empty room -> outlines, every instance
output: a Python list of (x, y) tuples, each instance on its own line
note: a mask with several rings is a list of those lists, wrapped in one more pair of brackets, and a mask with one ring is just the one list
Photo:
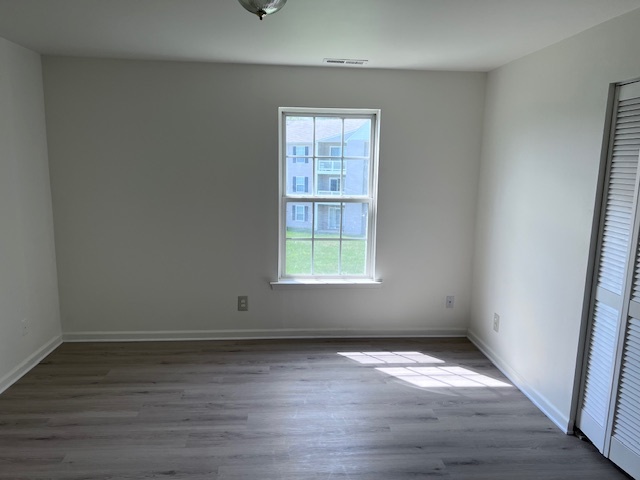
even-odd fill
[(640, 479), (640, 60), (640, 0), (134, 0), (0, 0), (0, 480), (161, 479), (216, 480), (367, 479)]

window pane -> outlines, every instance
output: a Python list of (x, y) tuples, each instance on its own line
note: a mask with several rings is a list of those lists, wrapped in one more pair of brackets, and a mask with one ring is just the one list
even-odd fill
[(306, 194), (313, 191), (313, 165), (311, 160), (305, 156), (301, 157), (301, 155), (308, 155), (313, 144), (313, 117), (303, 117), (287, 116), (285, 121), (286, 151), (286, 155), (285, 182), (287, 195), (296, 194)]
[(351, 275), (364, 275), (366, 272), (366, 240), (357, 240), (353, 241), (349, 240), (344, 240), (342, 244), (342, 255), (341, 260), (342, 274)]
[(317, 182), (317, 195), (324, 196), (338, 196), (342, 194), (342, 186), (343, 180), (341, 170), (342, 160), (328, 159), (318, 159)]
[(285, 131), (287, 150), (287, 155), (294, 155), (293, 150), (295, 146), (313, 145), (313, 117), (308, 117), (286, 116), (285, 126), (286, 132)]
[(286, 275), (309, 275), (312, 273), (311, 269), (312, 247), (312, 242), (308, 240), (295, 240), (287, 239), (285, 244), (286, 254)]
[(362, 239), (366, 240), (367, 236), (368, 220), (368, 204), (364, 203), (345, 203), (342, 212), (342, 232), (344, 238), (357, 239)]
[(342, 124), (343, 122), (341, 118), (320, 117), (316, 117), (316, 125), (315, 129), (316, 137), (316, 147), (315, 151), (318, 156), (331, 156), (331, 147), (342, 147)]
[(286, 223), (286, 238), (311, 238), (312, 214), (312, 203), (297, 203), (287, 202)]
[(315, 242), (314, 257), (314, 274), (325, 275), (339, 275), (339, 265), (340, 243), (339, 241), (321, 241), (319, 240)]
[(344, 126), (344, 139), (345, 147), (343, 156), (347, 157), (370, 157), (371, 131), (371, 119), (345, 119)]
[(369, 169), (370, 163), (368, 159), (360, 159), (356, 160), (348, 159), (344, 159), (344, 168), (345, 172), (344, 177), (344, 195), (369, 195)]
[(342, 204), (338, 202), (325, 202), (316, 204), (315, 209), (314, 234), (315, 238), (339, 238), (340, 236), (341, 221), (342, 217)]

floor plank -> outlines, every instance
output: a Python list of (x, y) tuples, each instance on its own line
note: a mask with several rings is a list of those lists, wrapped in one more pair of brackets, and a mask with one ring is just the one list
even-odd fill
[[(189, 342), (93, 343), (64, 344), (0, 396), (0, 480), (161, 479), (219, 480), (251, 479), (270, 480), (346, 479), (389, 480), (442, 478), (449, 479), (572, 479), (628, 479), (588, 443), (563, 434), (470, 343), (465, 339), (339, 339)], [(419, 352), (437, 359), (440, 363), (411, 363), (410, 356), (400, 363), (361, 364), (344, 352)], [(505, 386), (483, 386), (481, 382), (502, 382)]]

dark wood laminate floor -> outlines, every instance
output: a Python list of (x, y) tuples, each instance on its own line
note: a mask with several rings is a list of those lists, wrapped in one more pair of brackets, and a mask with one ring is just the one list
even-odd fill
[[(563, 434), (514, 387), (419, 387), (375, 368), (438, 367), (461, 367), (466, 370), (422, 371), (441, 374), (453, 371), (450, 384), (486, 378), (465, 375), (467, 371), (508, 382), (474, 346), (465, 339), (412, 340), (404, 339), (356, 340), (328, 340), (120, 343), (64, 344), (0, 397), (0, 480), (84, 479), (297, 480), (334, 479), (397, 480), (426, 478), (511, 480), (540, 479), (627, 479), (589, 444)], [(337, 352), (378, 352), (417, 351), (444, 361), (439, 364), (362, 364)], [(413, 381), (431, 382), (417, 371)]]

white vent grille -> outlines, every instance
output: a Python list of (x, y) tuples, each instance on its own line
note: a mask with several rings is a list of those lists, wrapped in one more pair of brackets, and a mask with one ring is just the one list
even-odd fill
[(360, 59), (346, 59), (328, 58), (324, 58), (323, 61), (324, 64), (336, 65), (353, 66), (363, 66), (368, 64), (368, 60)]

